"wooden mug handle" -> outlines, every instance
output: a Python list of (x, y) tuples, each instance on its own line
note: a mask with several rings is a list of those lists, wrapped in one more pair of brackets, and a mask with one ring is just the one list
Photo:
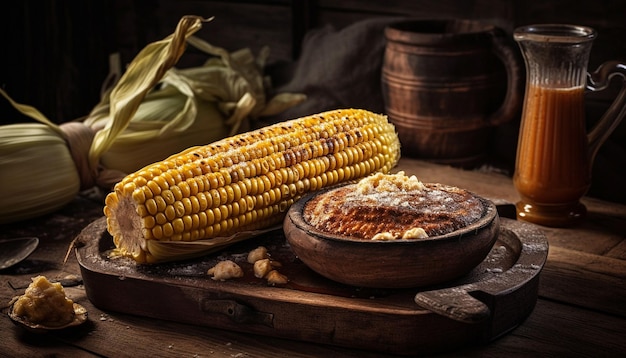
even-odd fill
[(489, 33), (492, 41), (494, 54), (501, 60), (505, 67), (507, 78), (507, 88), (505, 97), (503, 102), (497, 110), (488, 117), (489, 124), (496, 125), (511, 121), (519, 112), (522, 107), (525, 84), (525, 66), (522, 58), (514, 43), (510, 41), (505, 32), (501, 28), (494, 27)]

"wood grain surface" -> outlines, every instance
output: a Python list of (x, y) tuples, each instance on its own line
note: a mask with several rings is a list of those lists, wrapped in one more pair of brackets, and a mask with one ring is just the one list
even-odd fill
[[(6, 315), (6, 305), (13, 296), (22, 294), (31, 277), (40, 274), (59, 281), (69, 275), (80, 276), (79, 266), (73, 254), (64, 265), (63, 259), (72, 240), (94, 219), (101, 217), (102, 207), (97, 195), (77, 197), (75, 201), (55, 214), (27, 222), (0, 226), (0, 238), (37, 234), (42, 241), (39, 248), (24, 262), (0, 273), (0, 300), (3, 314), (0, 318), (1, 356), (24, 357), (108, 357), (147, 356), (174, 357), (188, 356), (197, 357), (380, 357), (385, 355), (372, 351), (309, 343), (155, 319), (98, 309), (90, 302), (82, 285), (65, 287), (68, 296), (89, 310), (89, 321), (84, 325), (71, 330), (41, 335), (34, 335), (18, 329)], [(496, 357), (550, 356), (599, 357), (619, 356), (626, 353), (626, 310), (623, 304), (626, 300), (626, 258), (624, 252), (626, 225), (626, 208), (620, 205), (587, 198), (585, 202), (590, 212), (588, 219), (579, 227), (564, 229), (541, 229), (549, 239), (550, 251), (539, 281), (539, 297), (533, 310), (521, 325), (490, 343), (461, 348), (439, 356)], [(439, 182), (467, 188), (481, 195), (515, 202), (517, 196), (509, 178), (498, 174), (474, 171), (466, 171), (419, 161), (402, 159), (397, 169), (416, 175), (424, 181)]]

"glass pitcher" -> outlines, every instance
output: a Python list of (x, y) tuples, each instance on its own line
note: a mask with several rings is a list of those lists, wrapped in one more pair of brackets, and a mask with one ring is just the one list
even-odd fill
[(605, 114), (590, 132), (586, 131), (584, 100), (585, 90), (598, 91), (606, 88), (611, 77), (619, 73), (626, 84), (626, 64), (611, 60), (603, 64), (592, 74), (587, 73), (588, 61), (592, 43), (597, 34), (593, 28), (572, 25), (542, 24), (517, 28), (514, 32), (514, 38), (519, 44), (525, 61), (527, 73), (526, 86), (513, 181), (521, 200), (516, 204), (518, 219), (548, 226), (562, 227), (578, 223), (586, 214), (586, 208), (579, 200), (590, 188), (592, 163), (599, 148), (617, 126), (626, 113), (626, 86), (622, 85), (620, 92)]

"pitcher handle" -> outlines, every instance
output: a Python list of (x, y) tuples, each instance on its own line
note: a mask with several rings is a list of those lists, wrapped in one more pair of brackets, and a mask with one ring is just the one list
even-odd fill
[(513, 119), (519, 112), (522, 107), (525, 84), (525, 78), (524, 73), (525, 65), (519, 52), (515, 51), (516, 47), (513, 42), (509, 40), (504, 30), (496, 27), (490, 33), (493, 46), (493, 52), (500, 60), (504, 64), (507, 76), (507, 88), (505, 97), (501, 106), (488, 118), (490, 125), (496, 125), (504, 123)]
[(622, 86), (617, 96), (598, 122), (588, 134), (589, 152), (589, 158), (592, 163), (600, 147), (618, 126), (626, 114), (626, 64), (619, 61), (607, 61), (599, 66), (593, 73), (588, 74), (588, 78), (587, 89), (593, 91), (600, 91), (606, 89), (613, 78), (619, 74), (622, 78)]

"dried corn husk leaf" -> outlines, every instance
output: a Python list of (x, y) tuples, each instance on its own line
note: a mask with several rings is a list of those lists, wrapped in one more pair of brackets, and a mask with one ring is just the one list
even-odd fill
[[(0, 90), (0, 94), (6, 99), (7, 99), (12, 106), (25, 115), (34, 119), (48, 126), (50, 130), (54, 131), (59, 137), (63, 137), (65, 135), (58, 125), (52, 122), (43, 115), (40, 111), (33, 107), (28, 105), (15, 102), (1, 87)], [(0, 126), (0, 127), (4, 128), (4, 126)]]
[[(217, 237), (210, 239), (193, 241), (167, 241), (149, 240), (145, 242), (148, 246), (148, 251), (152, 254), (152, 259), (156, 262), (166, 262), (174, 260), (180, 260), (196, 258), (200, 255), (206, 255), (220, 250), (235, 243), (247, 240), (249, 239), (280, 228), (280, 225), (261, 230), (242, 231), (226, 237)], [(122, 251), (117, 247), (113, 252), (121, 257), (130, 255)]]
[[(256, 59), (249, 48), (230, 53), (221, 48), (213, 46), (191, 35), (186, 41), (212, 57), (202, 66), (183, 69), (169, 68), (155, 88), (146, 94), (126, 129), (117, 136), (107, 151), (103, 153), (100, 160), (102, 165), (128, 173), (192, 146), (205, 144), (251, 129), (250, 120), (278, 113), (303, 101), (305, 96), (298, 94), (282, 93), (267, 101), (266, 95), (269, 80), (263, 77), (263, 67), (269, 52), (264, 48)], [(110, 104), (105, 97), (84, 122), (95, 130), (105, 127), (113, 119)]]
[(102, 130), (97, 132), (89, 152), (89, 157), (92, 168), (97, 167), (102, 154), (107, 151), (120, 133), (125, 130), (144, 97), (158, 82), (163, 76), (178, 60), (184, 52), (186, 39), (201, 28), (202, 18), (195, 16), (185, 16), (180, 21), (174, 33), (163, 40), (149, 44), (139, 53), (131, 63), (123, 76), (110, 93), (110, 111), (112, 120), (108, 121)]
[[(104, 167), (117, 169), (125, 173), (130, 173), (150, 163), (161, 160), (173, 151), (180, 151), (197, 143), (202, 143), (211, 135), (226, 136), (229, 132), (228, 126), (224, 123), (223, 116), (214, 103), (206, 102), (200, 105), (196, 105), (185, 96), (174, 88), (166, 88), (147, 96), (138, 109), (133, 119), (125, 130), (119, 134), (108, 150), (102, 154), (100, 162)], [(218, 118), (220, 121), (196, 121), (195, 118), (200, 116), (208, 118)], [(179, 126), (167, 126), (174, 121)], [(169, 123), (166, 119), (173, 119)]]

